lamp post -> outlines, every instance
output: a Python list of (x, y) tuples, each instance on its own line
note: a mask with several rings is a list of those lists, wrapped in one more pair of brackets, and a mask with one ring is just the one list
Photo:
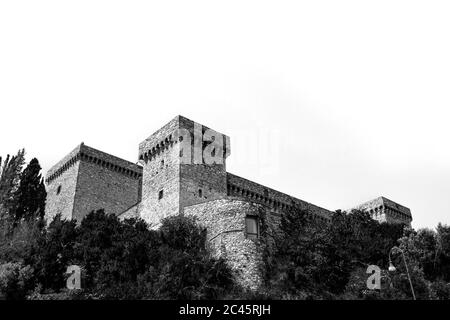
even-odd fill
[(391, 272), (395, 272), (396, 270), (396, 269), (392, 262), (391, 255), (391, 254), (393, 250), (400, 251), (402, 255), (406, 270), (410, 286), (414, 301), (416, 298), (412, 283), (408, 267), (405, 256), (404, 251), (398, 247), (392, 247), (389, 253), (389, 266), (388, 270)]

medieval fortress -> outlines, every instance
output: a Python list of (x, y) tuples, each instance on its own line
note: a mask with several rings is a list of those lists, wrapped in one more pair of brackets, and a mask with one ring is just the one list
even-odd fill
[[(232, 174), (226, 171), (226, 160), (230, 153), (230, 141), (229, 137), (179, 115), (139, 144), (138, 165), (87, 146), (82, 143), (49, 170), (45, 179), (47, 186), (46, 219), (52, 219), (57, 213), (66, 219), (75, 219), (79, 222), (93, 210), (104, 209), (106, 213), (116, 215), (121, 219), (141, 217), (153, 228), (157, 228), (164, 217), (181, 214), (196, 216), (200, 224), (207, 228), (208, 242), (214, 254), (224, 257), (233, 269), (239, 281), (246, 287), (257, 288), (262, 282), (263, 253), (267, 238), (276, 231), (282, 213), (295, 208), (307, 209), (325, 223), (331, 219), (331, 211)], [(369, 212), (373, 218), (381, 221), (410, 225), (412, 217), (409, 209), (384, 197), (380, 197), (355, 207), (355, 208)]]

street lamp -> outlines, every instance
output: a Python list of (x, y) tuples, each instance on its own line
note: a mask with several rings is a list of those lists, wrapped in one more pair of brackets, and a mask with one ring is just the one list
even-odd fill
[(400, 251), (402, 255), (406, 270), (410, 286), (414, 301), (416, 298), (412, 283), (408, 267), (405, 256), (404, 251), (398, 247), (392, 247), (389, 253), (389, 265), (388, 269), (390, 272), (394, 272), (396, 271), (396, 267), (393, 265), (391, 257), (391, 254), (393, 250)]

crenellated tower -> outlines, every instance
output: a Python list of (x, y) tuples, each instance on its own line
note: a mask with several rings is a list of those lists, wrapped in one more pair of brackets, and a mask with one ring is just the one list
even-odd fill
[(46, 207), (46, 217), (47, 221), (51, 220), (55, 215), (60, 214), (65, 219), (74, 219), (79, 222), (89, 213), (94, 210), (103, 209), (109, 214), (118, 214), (137, 204), (140, 200), (140, 193), (142, 173), (142, 167), (133, 163), (108, 154), (81, 143), (71, 152), (48, 171), (45, 179), (47, 192)]
[(142, 200), (139, 209), (140, 216), (156, 228), (163, 218), (172, 215), (183, 213), (183, 209), (187, 206), (227, 197), (227, 184), (226, 159), (230, 153), (230, 146), (229, 137), (181, 116), (177, 116), (164, 126), (142, 142), (139, 146), (139, 160), (143, 167)]

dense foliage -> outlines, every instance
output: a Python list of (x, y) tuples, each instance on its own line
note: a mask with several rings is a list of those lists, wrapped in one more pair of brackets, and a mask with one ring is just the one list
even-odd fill
[[(274, 254), (267, 259), (268, 268), (267, 281), (267, 295), (277, 298), (334, 299), (412, 299), (412, 294), (402, 253), (404, 253), (415, 294), (417, 299), (448, 299), (450, 290), (449, 277), (449, 263), (450, 227), (439, 225), (436, 231), (425, 229), (417, 231), (399, 225), (376, 222), (366, 213), (356, 210), (349, 213), (337, 211), (329, 224), (324, 223), (305, 211), (292, 211), (283, 216), (281, 222), (281, 231), (276, 238)], [(368, 290), (367, 283), (368, 275), (366, 271), (369, 265), (377, 265), (382, 269), (381, 280), (381, 290)], [(390, 254), (396, 268), (395, 272), (387, 272)]]
[[(7, 297), (24, 297), (27, 288), (31, 298), (45, 298), (50, 295), (58, 299), (66, 297), (68, 293), (60, 290), (65, 287), (67, 265), (79, 265), (83, 271), (82, 285), (84, 298), (105, 299), (209, 299), (221, 297), (232, 284), (231, 273), (223, 260), (212, 258), (207, 251), (205, 244), (206, 239), (204, 230), (198, 227), (194, 219), (189, 217), (168, 217), (162, 223), (162, 227), (156, 231), (150, 230), (142, 220), (133, 219), (121, 221), (114, 215), (108, 215), (101, 210), (90, 213), (78, 226), (74, 221), (62, 220), (58, 214), (47, 228), (28, 222), (23, 222), (8, 240), (4, 241), (0, 252), (0, 266), (5, 266), (4, 275), (0, 273), (0, 281), (11, 283), (11, 287), (4, 284), (5, 290), (1, 289)], [(15, 282), (26, 283), (19, 286), (22, 294), (14, 296), (7, 293), (17, 286)], [(23, 266), (31, 277), (26, 278), (27, 282), (23, 280)], [(12, 260), (18, 262), (10, 266)], [(12, 278), (16, 280), (1, 280)]]

